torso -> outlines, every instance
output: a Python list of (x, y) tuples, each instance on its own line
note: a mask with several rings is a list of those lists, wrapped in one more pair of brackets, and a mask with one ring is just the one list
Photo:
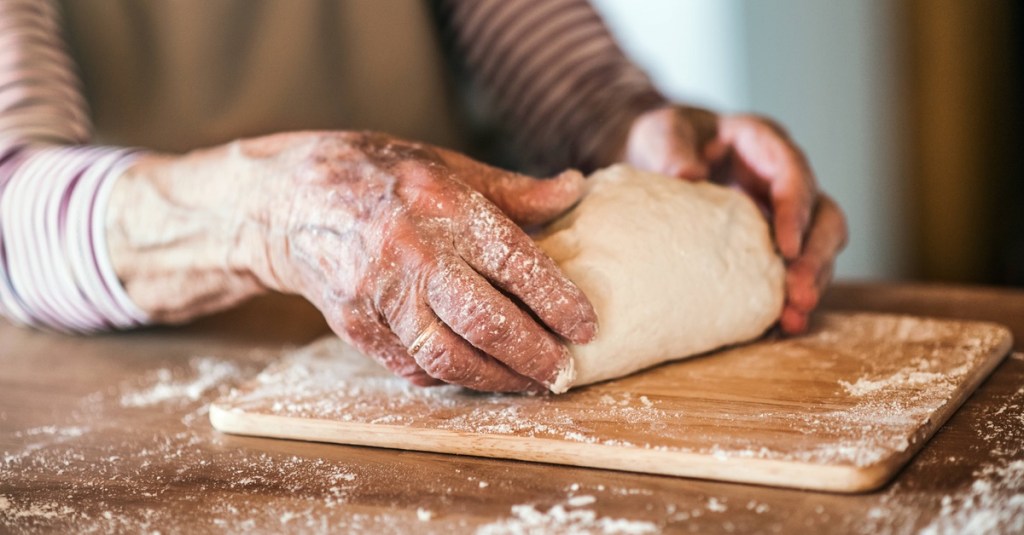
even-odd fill
[(137, 146), (166, 151), (181, 151), (222, 143), (230, 140), (288, 130), (329, 129), (370, 129), (459, 149), (465, 145), (458, 132), (453, 94), (429, 8), (422, 0), (393, 0), (366, 2), (338, 2), (331, 0), (178, 0), (171, 2), (128, 0), (88, 1), (61, 0), (69, 45), (80, 71), (93, 115), (98, 143)]

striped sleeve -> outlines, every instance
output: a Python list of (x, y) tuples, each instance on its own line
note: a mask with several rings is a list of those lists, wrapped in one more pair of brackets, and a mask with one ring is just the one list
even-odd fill
[(104, 217), (106, 200), (115, 178), (134, 160), (134, 150), (84, 145), (90, 139), (91, 125), (76, 73), (62, 40), (57, 9), (49, 0), (0, 0), (0, 314), (16, 323), (79, 332), (128, 327), (147, 322), (146, 314), (133, 304), (116, 276), (106, 251)]
[(445, 41), (476, 89), (481, 93), (516, 147), (539, 169), (552, 172), (571, 165), (586, 171), (611, 163), (622, 146), (632, 120), (643, 112), (667, 104), (647, 76), (625, 56), (592, 6), (585, 0), (437, 0), (436, 4)]

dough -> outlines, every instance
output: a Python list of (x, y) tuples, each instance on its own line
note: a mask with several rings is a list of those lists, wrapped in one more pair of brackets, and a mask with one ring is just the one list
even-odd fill
[(657, 364), (694, 355), (758, 337), (780, 317), (784, 296), (784, 265), (776, 253), (766, 220), (752, 201), (741, 192), (713, 184), (688, 182), (619, 165), (597, 172), (588, 179), (591, 190), (575, 208), (544, 230), (536, 239), (540, 247), (553, 258), (590, 299), (597, 312), (600, 327), (598, 337), (590, 344), (569, 346), (576, 364), (576, 378), (566, 388), (623, 376)]

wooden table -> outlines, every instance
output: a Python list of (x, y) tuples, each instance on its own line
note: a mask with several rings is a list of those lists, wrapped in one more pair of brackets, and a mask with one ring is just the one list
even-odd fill
[[(876, 493), (848, 496), (518, 462), (229, 436), (211, 430), (205, 405), (222, 391), (258, 372), (280, 348), (306, 343), (327, 330), (315, 310), (295, 300), (275, 296), (183, 328), (164, 328), (78, 339), (0, 325), (0, 531), (149, 531), (172, 532), (273, 530), (391, 533), (483, 533), (588, 532), (887, 533), (1018, 533), (1024, 530), (1024, 354), (1011, 355), (890, 486)], [(1024, 291), (940, 286), (844, 283), (836, 286), (826, 298), (826, 308), (883, 311), (996, 321), (1012, 327), (1016, 351), (1024, 350)]]

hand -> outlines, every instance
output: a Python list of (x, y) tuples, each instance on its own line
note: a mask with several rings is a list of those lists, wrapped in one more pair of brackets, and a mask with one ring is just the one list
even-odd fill
[(847, 238), (845, 218), (840, 208), (831, 198), (819, 193), (814, 176), (804, 155), (782, 128), (767, 119), (748, 115), (719, 116), (701, 109), (674, 106), (646, 112), (634, 121), (624, 149), (623, 159), (636, 167), (690, 180), (707, 180), (741, 189), (748, 194), (770, 215), (778, 248), (787, 263), (786, 300), (780, 320), (781, 328), (789, 334), (806, 331), (809, 317), (831, 279), (835, 258), (845, 245)]
[(538, 180), (489, 167), (458, 154), (382, 135), (365, 133), (296, 133), (254, 139), (180, 157), (148, 157), (117, 182), (111, 205), (117, 211), (110, 229), (113, 260), (133, 299), (159, 319), (181, 320), (211, 308), (210, 303), (233, 303), (262, 287), (303, 295), (319, 308), (334, 331), (399, 375), (417, 384), (453, 383), (483, 391), (515, 391), (545, 387), (563, 391), (575, 377), (569, 351), (555, 333), (579, 344), (596, 335), (596, 315), (586, 298), (516, 224), (540, 224), (562, 213), (583, 195), (583, 177), (570, 170), (551, 180)]

